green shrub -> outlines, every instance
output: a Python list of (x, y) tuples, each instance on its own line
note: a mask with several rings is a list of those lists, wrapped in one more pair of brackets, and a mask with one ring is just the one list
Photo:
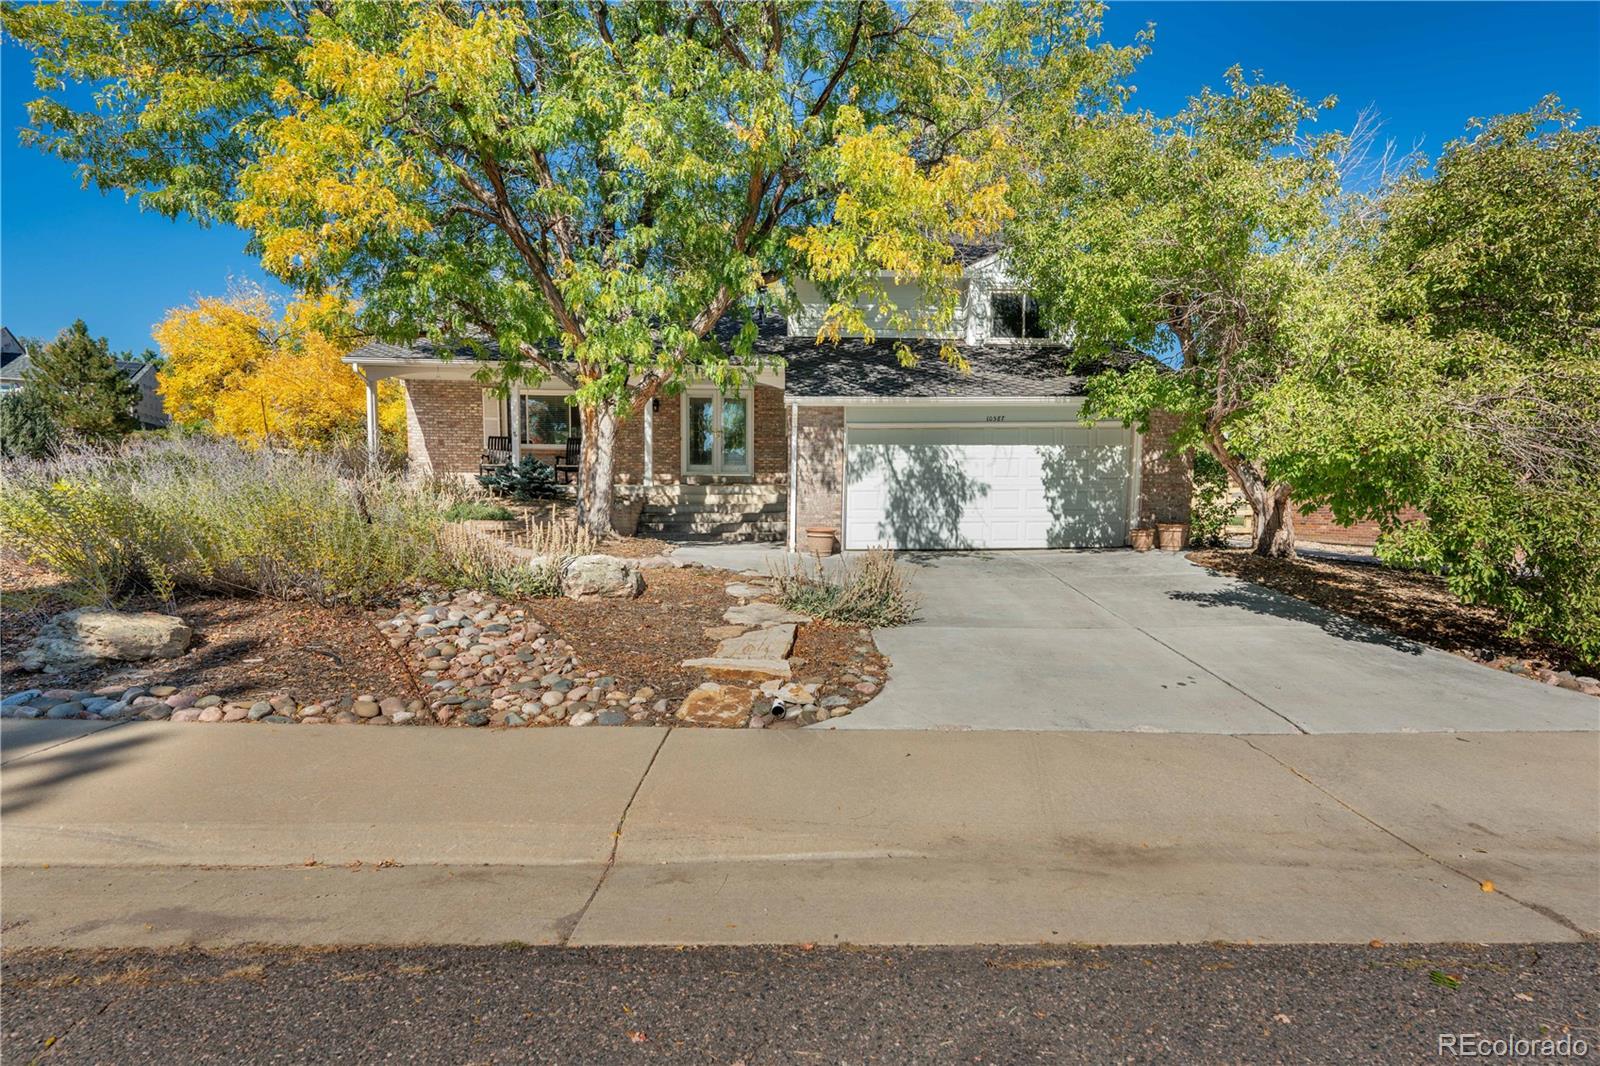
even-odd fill
[(47, 403), (43, 402), (36, 392), (22, 388), (0, 398), (0, 457), (8, 459), (42, 459), (55, 454), (60, 442), (60, 431)]
[(1228, 528), (1235, 510), (1226, 470), (1216, 458), (1206, 451), (1196, 451), (1193, 456), (1190, 531), (1191, 544), (1196, 547), (1226, 547)]
[(482, 521), (507, 521), (515, 519), (515, 514), (504, 506), (478, 500), (460, 502), (452, 505), (445, 511), (444, 518), (447, 522)]
[(225, 590), (332, 602), (363, 603), (389, 598), (418, 583), (473, 585), (511, 581), (520, 565), (511, 557), (470, 557), (451, 543), (443, 516), (451, 506), (464, 502), (462, 488), (443, 482), (411, 484), (384, 472), (349, 473), (327, 454), (248, 450), (236, 444), (191, 438), (161, 440), (101, 453), (75, 452), (47, 461), (7, 463), (0, 491), (0, 528), (18, 551), (68, 578), (83, 598), (109, 603), (148, 588), (169, 601), (179, 589)]
[(517, 463), (503, 465), (479, 476), (479, 483), (486, 489), (499, 495), (522, 501), (529, 501), (554, 497), (559, 493), (554, 469), (533, 456), (525, 456)]
[(808, 614), (817, 619), (876, 628), (887, 628), (907, 624), (915, 617), (917, 607), (908, 576), (889, 551), (873, 549), (842, 565), (833, 580), (822, 575), (820, 564), (813, 567), (802, 561), (791, 561), (774, 572), (775, 599), (786, 608)]

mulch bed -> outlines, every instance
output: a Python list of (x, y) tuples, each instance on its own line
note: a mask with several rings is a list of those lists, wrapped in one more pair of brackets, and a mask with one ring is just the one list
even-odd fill
[[(57, 575), (11, 558), (0, 558), (0, 598), (4, 607), (4, 625), (0, 632), (0, 666), (7, 675), (7, 691), (24, 686), (23, 677), (48, 686), (91, 690), (101, 686), (163, 684), (243, 703), (283, 693), (300, 702), (345, 700), (362, 693), (388, 694), (408, 701), (424, 694), (410, 668), (377, 626), (394, 612), (381, 606), (369, 612), (253, 597), (185, 595), (173, 606), (150, 598), (123, 603), (124, 609), (176, 613), (196, 630), (192, 648), (182, 657), (150, 663), (107, 663), (42, 675), (15, 673), (17, 657), (51, 616), (74, 606)], [(615, 676), (629, 691), (648, 686), (673, 707), (707, 677), (703, 672), (683, 669), (682, 661), (712, 655), (718, 642), (703, 631), (724, 625), (723, 612), (740, 602), (725, 591), (735, 573), (696, 567), (655, 567), (645, 571), (646, 591), (634, 600), (529, 600), (519, 605), (571, 645), (585, 669)], [(818, 685), (817, 699), (846, 696), (852, 706), (866, 701), (887, 676), (889, 664), (863, 629), (817, 622), (800, 626), (790, 661), (796, 681)]]
[(645, 571), (645, 591), (635, 599), (582, 602), (564, 599), (540, 599), (523, 603), (532, 615), (574, 646), (587, 666), (655, 689), (662, 698), (680, 699), (705, 679), (703, 673), (684, 670), (679, 664), (685, 660), (710, 655), (718, 642), (703, 635), (705, 629), (723, 624), (722, 613), (736, 602), (723, 589), (733, 578), (725, 572), (686, 568), (658, 568)]
[(1559, 647), (1532, 641), (1506, 637), (1503, 618), (1491, 607), (1461, 604), (1440, 577), (1363, 562), (1340, 562), (1306, 558), (1291, 560), (1266, 558), (1241, 550), (1201, 550), (1187, 555), (1195, 563), (1355, 618), (1370, 625), (1424, 644), (1483, 662), (1516, 660), (1547, 668), (1584, 673), (1594, 667), (1576, 662)]
[[(160, 683), (212, 692), (230, 699), (269, 693), (284, 693), (307, 699), (344, 696), (364, 692), (412, 693), (415, 687), (406, 669), (365, 612), (262, 598), (188, 594), (180, 597), (175, 606), (147, 597), (120, 605), (127, 610), (150, 610), (177, 614), (195, 630), (194, 642), (184, 656), (152, 663), (108, 663), (50, 674), (53, 685), (87, 687), (120, 683)], [(16, 658), (51, 616), (77, 605), (64, 595), (59, 577), (13, 558), (0, 561), (0, 595), (4, 608), (4, 625), (0, 632), (0, 667), (11, 681), (30, 675), (18, 673)]]
[[(724, 591), (738, 576), (728, 571), (691, 568), (655, 568), (645, 571), (646, 588), (642, 595), (630, 601), (535, 600), (525, 603), (531, 614), (577, 648), (586, 665), (655, 689), (658, 694), (676, 701), (706, 679), (704, 672), (682, 668), (684, 660), (710, 656), (719, 642), (703, 635), (706, 629), (725, 625), (722, 613), (739, 602)], [(878, 653), (866, 631), (813, 622), (800, 627), (790, 662), (797, 680), (823, 683), (818, 697), (838, 694), (855, 682), (855, 674), (884, 678), (888, 662)]]

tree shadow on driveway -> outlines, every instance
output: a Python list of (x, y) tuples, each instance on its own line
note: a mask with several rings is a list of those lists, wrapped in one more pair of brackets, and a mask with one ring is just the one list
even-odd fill
[(1343, 641), (1381, 646), (1415, 656), (1423, 654), (1424, 645), (1393, 633), (1370, 626), (1354, 618), (1301, 602), (1266, 589), (1248, 585), (1239, 587), (1199, 592), (1191, 591), (1172, 591), (1168, 593), (1169, 599), (1206, 608), (1229, 608), (1267, 617), (1306, 622)]

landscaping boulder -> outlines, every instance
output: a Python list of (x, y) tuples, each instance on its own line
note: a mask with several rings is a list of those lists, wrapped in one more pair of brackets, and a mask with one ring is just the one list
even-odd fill
[(615, 598), (633, 598), (643, 592), (644, 583), (636, 565), (630, 560), (602, 554), (575, 557), (567, 563), (562, 572), (562, 591), (566, 597), (576, 599)]
[(749, 688), (706, 682), (689, 693), (675, 714), (678, 719), (701, 726), (742, 727), (746, 725), (757, 693)]
[(43, 627), (36, 638), (20, 657), (20, 665), (27, 670), (40, 670), (52, 665), (62, 665), (101, 660), (135, 661), (180, 656), (188, 649), (194, 631), (178, 617), (152, 612), (129, 613), (95, 608), (80, 608), (57, 616)]

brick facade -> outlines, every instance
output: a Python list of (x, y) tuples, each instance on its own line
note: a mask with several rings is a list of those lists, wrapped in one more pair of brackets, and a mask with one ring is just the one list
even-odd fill
[[(1296, 512), (1293, 517), (1295, 537), (1299, 541), (1339, 545), (1370, 547), (1376, 544), (1380, 531), (1378, 523), (1371, 521), (1360, 521), (1347, 526), (1339, 524), (1327, 507), (1321, 507), (1307, 515)], [(1420, 511), (1407, 507), (1401, 514), (1402, 520), (1407, 522), (1421, 520), (1423, 516)]]
[[(782, 388), (757, 384), (752, 396), (753, 475), (730, 476), (725, 480), (780, 484), (788, 480), (788, 439)], [(672, 484), (684, 481), (683, 432), (683, 396), (661, 396), (659, 410), (654, 411), (652, 433), (654, 448), (653, 480), (658, 484)], [(643, 479), (643, 416), (628, 419), (619, 428), (616, 464), (616, 481), (621, 484), (641, 484)], [(692, 475), (693, 480), (708, 480), (704, 475)]]
[(1179, 417), (1161, 412), (1151, 414), (1149, 431), (1144, 435), (1141, 443), (1138, 518), (1140, 524), (1159, 522), (1185, 522), (1189, 521), (1192, 492), (1191, 463), (1188, 455), (1171, 447), (1171, 439), (1179, 424)]
[(843, 407), (799, 406), (797, 410), (797, 426), (795, 506), (796, 528), (791, 532), (797, 541), (802, 540), (806, 527), (817, 526), (841, 529), (845, 481), (845, 433)]
[[(484, 447), (483, 389), (476, 381), (409, 379), (404, 381), (406, 397), (408, 462), (413, 473), (445, 475), (477, 474)], [(752, 392), (753, 475), (731, 476), (726, 480), (781, 484), (788, 480), (788, 437), (782, 389), (760, 384)], [(665, 396), (651, 418), (654, 453), (653, 479), (660, 485), (683, 482), (682, 396)], [(643, 484), (644, 416), (627, 418), (619, 427), (615, 463), (616, 482), (628, 485)]]
[(407, 432), (407, 460), (409, 471), (419, 475), (456, 475), (477, 473), (484, 448), (482, 387), (471, 381), (408, 379), (403, 381), (405, 388)]

